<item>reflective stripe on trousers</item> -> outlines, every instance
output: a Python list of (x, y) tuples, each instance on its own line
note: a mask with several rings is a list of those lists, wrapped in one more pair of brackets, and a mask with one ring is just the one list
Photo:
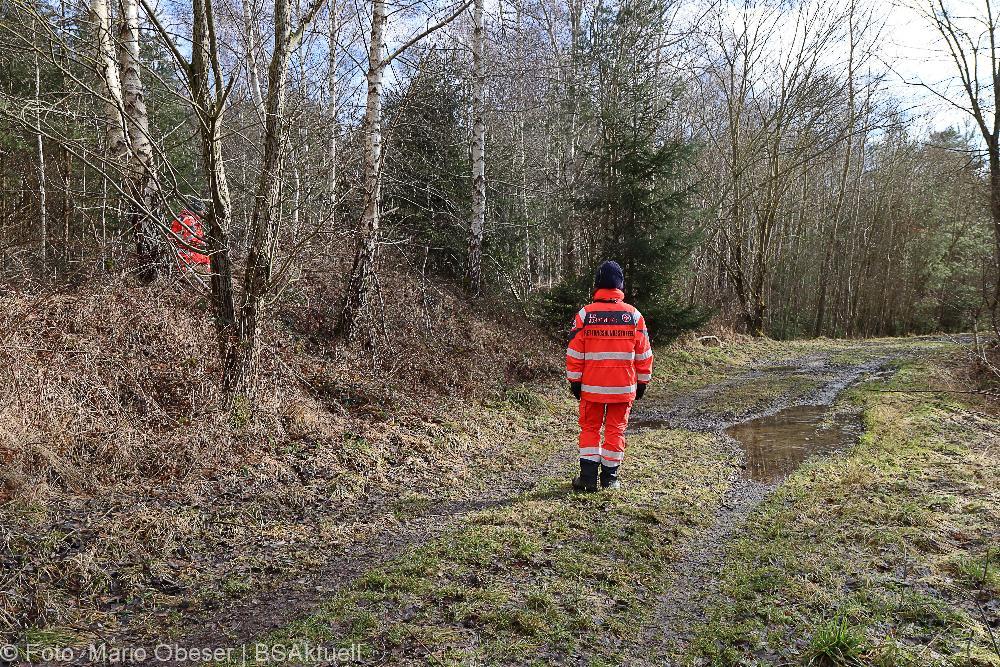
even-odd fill
[[(624, 433), (627, 427), (631, 406), (630, 402), (610, 403), (601, 403), (583, 399), (579, 405), (579, 422), (581, 430), (579, 438), (579, 458), (594, 461), (599, 461), (610, 468), (619, 465), (622, 461), (626, 445)], [(601, 443), (601, 426), (604, 426), (604, 443)]]

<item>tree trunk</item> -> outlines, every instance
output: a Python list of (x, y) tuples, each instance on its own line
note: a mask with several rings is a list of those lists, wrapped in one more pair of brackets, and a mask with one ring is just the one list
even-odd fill
[(987, 300), (990, 310), (992, 329), (1000, 337), (1000, 322), (998, 318), (1000, 306), (1000, 147), (996, 138), (989, 144), (990, 184), (990, 208), (995, 241), (994, 254), (995, 281), (992, 298)]
[(475, 0), (474, 11), (473, 49), (473, 126), (471, 151), (473, 192), (467, 263), (465, 280), (469, 295), (478, 296), (481, 289), (481, 277), (482, 245), (485, 219), (486, 199), (485, 160), (485, 65), (483, 55), (484, 45), (483, 6), (484, 0)]
[(230, 192), (221, 149), (221, 132), (218, 121), (214, 119), (207, 119), (208, 123), (202, 130), (202, 153), (207, 169), (212, 202), (206, 217), (206, 246), (210, 259), (212, 300), (220, 358), (224, 362), (223, 378), (233, 373), (224, 366), (231, 360), (229, 350), (237, 340), (233, 270), (230, 255), (230, 242), (228, 232), (228, 224), (231, 208)]
[(365, 316), (373, 287), (380, 218), (380, 201), (382, 160), (381, 101), (385, 63), (382, 57), (383, 40), (386, 21), (386, 0), (373, 0), (372, 27), (369, 52), (365, 122), (365, 177), (364, 208), (359, 233), (359, 238), (345, 298), (338, 326), (339, 333), (349, 342), (356, 336), (361, 318)]
[(275, 28), (274, 46), (268, 72), (268, 92), (266, 100), (265, 129), (260, 181), (254, 201), (242, 303), (239, 311), (236, 342), (228, 348), (223, 379), (224, 390), (240, 394), (250, 394), (254, 390), (258, 373), (259, 349), (258, 343), (264, 298), (270, 289), (275, 249), (279, 228), (281, 174), (282, 170), (282, 141), (287, 80), (286, 74), (291, 46), (290, 7), (289, 0), (276, 0), (274, 16)]
[(232, 371), (225, 367), (234, 359), (228, 352), (238, 339), (228, 225), (231, 211), (231, 198), (222, 150), (221, 110), (210, 92), (209, 78), (211, 74), (212, 46), (209, 24), (211, 19), (204, 0), (193, 0), (192, 5), (192, 31), (191, 60), (189, 70), (189, 86), (201, 136), (202, 159), (211, 196), (211, 205), (205, 217), (206, 247), (210, 259), (211, 277), (211, 299), (215, 322), (219, 357), (223, 364), (223, 378), (231, 375)]
[(329, 137), (328, 152), (328, 170), (327, 197), (331, 213), (331, 222), (335, 222), (335, 217), (337, 201), (338, 153), (338, 137), (339, 133), (337, 113), (339, 106), (340, 89), (338, 72), (339, 64), (339, 35), (341, 26), (338, 0), (330, 0), (329, 10), (328, 55), (328, 94), (327, 117)]
[(111, 14), (107, 0), (92, 0), (90, 7), (91, 17), (96, 33), (100, 74), (107, 96), (105, 107), (109, 155), (112, 160), (124, 161), (129, 151), (120, 72), (116, 58), (112, 31)]
[[(46, 198), (47, 190), (44, 153), (43, 146), (43, 134), (41, 128), (41, 116), (40, 107), (35, 116), (36, 128), (38, 167), (39, 216), (41, 237), (40, 244), (40, 251), (41, 267), (43, 275), (47, 272), (47, 246), (48, 228), (47, 205)], [(40, 70), (37, 53), (34, 58), (35, 72), (35, 89), (36, 99), (41, 100), (41, 91)]]
[(125, 189), (129, 198), (127, 217), (133, 230), (138, 267), (137, 271), (140, 281), (147, 284), (155, 280), (162, 265), (165, 255), (158, 228), (158, 214), (159, 184), (155, 168), (149, 121), (140, 74), (138, 0), (123, 0), (119, 36), (120, 45), (119, 58), (123, 94), (124, 114), (131, 151), (128, 181)]
[(757, 245), (754, 255), (749, 307), (747, 311), (747, 322), (748, 333), (761, 338), (765, 333), (766, 298), (765, 289), (768, 278), (771, 228), (774, 222), (768, 217), (772, 214), (773, 210), (762, 216), (757, 224)]

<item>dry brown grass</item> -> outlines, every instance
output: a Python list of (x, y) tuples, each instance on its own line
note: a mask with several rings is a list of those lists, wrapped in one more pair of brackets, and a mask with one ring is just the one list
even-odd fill
[(285, 294), (263, 351), (263, 391), (253, 406), (238, 404), (231, 412), (221, 408), (213, 332), (204, 297), (182, 287), (137, 288), (110, 279), (64, 293), (0, 297), (0, 575), (0, 632), (7, 636), (35, 627), (62, 626), (87, 635), (97, 622), (114, 625), (117, 611), (169, 613), (172, 607), (208, 606), (214, 597), (240, 589), (231, 578), (255, 583), (286, 576), (322, 557), (323, 540), (351, 523), (340, 518), (353, 499), (381, 494), (390, 497), (412, 484), (444, 485), (467, 474), (461, 469), (498, 446), (498, 440), (524, 434), (524, 425), (480, 417), (521, 381), (558, 377), (559, 350), (536, 331), (508, 326), (471, 310), (445, 289), (426, 291), (405, 276), (384, 276), (380, 302), (385, 321), (366, 350), (345, 348), (330, 335), (337, 293), (317, 280), (309, 291)]
[(1000, 342), (990, 341), (981, 343), (977, 341), (970, 355), (971, 359), (969, 370), (969, 378), (972, 385), (996, 399), (1000, 394)]

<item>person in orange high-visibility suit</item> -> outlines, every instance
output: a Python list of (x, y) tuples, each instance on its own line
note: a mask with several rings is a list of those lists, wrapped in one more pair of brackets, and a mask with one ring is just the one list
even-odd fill
[(199, 200), (192, 200), (172, 222), (171, 229), (179, 258), (183, 265), (197, 270), (207, 268), (211, 258), (193, 248), (204, 248), (205, 243), (202, 224), (202, 217), (206, 210), (204, 204)]
[[(622, 268), (615, 262), (607, 261), (601, 264), (596, 273), (593, 302), (583, 307), (575, 316), (566, 353), (567, 376), (573, 394), (579, 401), (579, 438), (580, 476), (573, 479), (573, 488), (582, 491), (597, 491), (599, 480), (601, 488), (618, 488), (618, 471), (623, 459), (626, 446), (624, 435), (633, 401), (642, 397), (651, 378), (653, 359), (650, 341), (643, 317), (636, 308), (624, 302), (624, 276)], [(605, 429), (603, 445), (601, 441), (601, 426)]]

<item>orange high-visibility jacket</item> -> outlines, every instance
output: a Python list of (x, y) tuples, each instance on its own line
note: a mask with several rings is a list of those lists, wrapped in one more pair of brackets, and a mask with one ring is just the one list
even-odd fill
[(582, 382), (581, 398), (585, 400), (604, 403), (630, 402), (635, 399), (637, 383), (648, 383), (651, 379), (653, 356), (650, 342), (644, 319), (637, 309), (623, 301), (623, 291), (615, 289), (598, 289), (594, 296), (594, 302), (587, 305), (576, 314), (566, 354), (567, 377), (569, 382)]
[(174, 242), (178, 247), (178, 255), (185, 265), (207, 265), (211, 262), (208, 256), (191, 249), (185, 245), (197, 248), (203, 248), (205, 244), (202, 228), (201, 218), (195, 214), (185, 209), (181, 213), (179, 217), (173, 220), (171, 230), (176, 239), (184, 243)]

